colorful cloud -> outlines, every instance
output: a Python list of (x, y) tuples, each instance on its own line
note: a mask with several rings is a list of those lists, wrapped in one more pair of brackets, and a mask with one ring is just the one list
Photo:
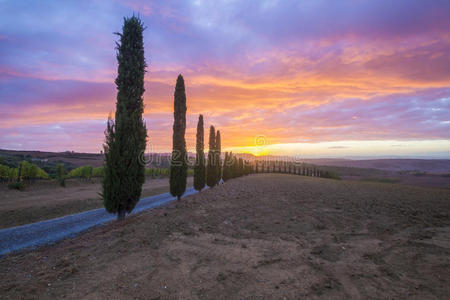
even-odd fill
[[(405, 145), (427, 145), (422, 152), (433, 154), (432, 141), (436, 141), (436, 152), (450, 154), (450, 146), (446, 151), (441, 141), (450, 140), (450, 7), (449, 1), (400, 0), (396, 1), (324, 1), (249, 1), (115, 1), (7, 1), (0, 2), (0, 148), (52, 150), (100, 151), (106, 119), (115, 106), (115, 32), (120, 31), (123, 17), (138, 12), (147, 27), (144, 38), (148, 68), (145, 85), (145, 115), (151, 143), (157, 151), (168, 151), (171, 146), (171, 135), (174, 83), (179, 72), (185, 77), (188, 101), (188, 146), (193, 149), (197, 114), (204, 114), (206, 124), (213, 124), (221, 129), (224, 147), (237, 150), (253, 145), (255, 136), (264, 135), (279, 153), (303, 152), (305, 144), (333, 151), (343, 151), (338, 141), (375, 141), (389, 145), (394, 141), (405, 141)], [(395, 155), (412, 153), (399, 147), (385, 147)], [(361, 156), (368, 152), (361, 147)]]

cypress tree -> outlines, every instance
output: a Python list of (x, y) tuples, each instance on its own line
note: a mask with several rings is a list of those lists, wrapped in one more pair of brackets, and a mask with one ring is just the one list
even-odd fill
[(226, 181), (232, 178), (230, 164), (230, 156), (228, 152), (225, 152), (225, 157), (223, 167), (223, 180)]
[(227, 178), (227, 164), (228, 156), (228, 152), (225, 152), (225, 153), (222, 169), (222, 178), (225, 182)]
[(221, 137), (220, 132), (218, 129), (216, 136), (215, 147), (216, 167), (216, 184), (220, 184), (219, 183), (222, 177), (222, 171), (221, 152)]
[(143, 184), (145, 180), (145, 166), (139, 159), (145, 150), (147, 133), (145, 124), (142, 117), (144, 109), (143, 99), (144, 87), (144, 77), (146, 64), (144, 55), (143, 32), (145, 28), (138, 17), (134, 16), (130, 18), (125, 18), (121, 33), (115, 33), (121, 38), (117, 45), (118, 74), (115, 82), (118, 91), (116, 105), (115, 121), (109, 117), (105, 134), (105, 142), (104, 146), (105, 160), (104, 168), (105, 174), (102, 184), (102, 197), (106, 210), (111, 213), (117, 213), (119, 220), (125, 219), (126, 212), (130, 213), (140, 199)]
[(216, 173), (215, 156), (216, 147), (215, 144), (216, 140), (215, 135), (215, 130), (214, 126), (210, 126), (209, 146), (208, 159), (206, 177), (207, 175), (206, 183), (209, 187), (213, 187), (216, 183), (216, 179), (217, 177)]
[(239, 162), (236, 156), (232, 156), (231, 159), (232, 157), (232, 177), (235, 178), (240, 176), (239, 171)]
[(186, 124), (186, 98), (184, 80), (181, 74), (180, 74), (177, 79), (174, 95), (174, 112), (173, 135), (173, 149), (171, 158), (170, 173), (170, 193), (179, 200), (186, 190), (187, 178), (187, 156), (185, 136)]
[(204, 130), (203, 117), (201, 114), (198, 121), (196, 139), (196, 160), (194, 168), (194, 188), (199, 191), (201, 191), (205, 187), (206, 181), (205, 157), (204, 152)]
[(242, 158), (239, 158), (238, 166), (239, 170), (238, 168), (239, 172), (238, 170), (238, 176), (243, 176), (244, 174), (244, 163)]
[(60, 186), (65, 187), (65, 183), (66, 171), (63, 163), (61, 163), (56, 166), (56, 177), (60, 185)]

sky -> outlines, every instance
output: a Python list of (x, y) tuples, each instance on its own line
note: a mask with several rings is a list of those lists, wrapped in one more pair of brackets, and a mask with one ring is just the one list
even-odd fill
[(145, 78), (145, 118), (149, 138), (148, 151), (169, 152), (172, 146), (173, 96), (177, 75), (182, 74), (185, 80), (188, 107), (186, 140), (189, 151), (195, 150), (195, 132), (199, 113), (204, 115), (206, 134), (211, 123), (221, 131), (223, 149), (256, 154), (293, 155), (312, 157), (450, 157), (450, 9), (450, 1), (436, 0), (340, 0), (246, 0), (144, 1), (126, 0), (92, 1), (0, 0), (0, 149), (99, 152), (102, 148), (108, 114), (115, 111), (117, 65), (115, 45), (118, 38), (114, 33), (121, 31), (124, 17), (139, 15), (147, 27), (144, 33), (145, 55), (148, 66)]

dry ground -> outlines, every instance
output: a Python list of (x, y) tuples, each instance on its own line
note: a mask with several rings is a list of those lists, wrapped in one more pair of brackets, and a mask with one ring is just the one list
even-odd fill
[[(99, 181), (95, 183), (82, 181), (74, 179), (72, 180), (67, 180), (65, 188), (61, 187), (54, 181), (42, 181), (29, 185), (25, 191), (9, 190), (5, 184), (0, 186), (0, 228), (4, 228), (21, 225), (71, 214), (97, 208), (103, 207), (103, 203), (99, 195), (101, 188)], [(146, 197), (169, 192), (169, 178), (153, 179), (148, 178), (143, 186), (143, 193), (142, 197)], [(192, 178), (188, 177), (188, 185), (192, 186)]]
[(390, 184), (397, 184), (415, 186), (427, 187), (431, 188), (450, 189), (450, 177), (444, 177), (438, 174), (429, 174), (422, 176), (417, 176), (406, 174), (393, 173), (382, 176), (342, 176), (343, 179), (347, 180), (370, 181), (379, 181), (382, 183), (383, 179), (387, 181), (384, 183), (389, 183), (388, 181), (390, 180), (394, 181)]
[(75, 238), (33, 251), (17, 253), (0, 259), (0, 284), (1, 298), (140, 299), (222, 299), (377, 298), (444, 299), (450, 294), (450, 191), (388, 184), (328, 180), (290, 175), (260, 174), (237, 179), (165, 207), (140, 214), (125, 221), (97, 228)]

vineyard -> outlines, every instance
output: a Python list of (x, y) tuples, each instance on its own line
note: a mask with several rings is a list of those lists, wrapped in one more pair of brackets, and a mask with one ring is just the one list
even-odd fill
[(50, 179), (49, 175), (42, 169), (36, 165), (23, 160), (18, 167), (14, 168), (9, 167), (4, 165), (0, 165), (0, 180), (3, 182), (22, 181), (30, 183), (37, 179)]

